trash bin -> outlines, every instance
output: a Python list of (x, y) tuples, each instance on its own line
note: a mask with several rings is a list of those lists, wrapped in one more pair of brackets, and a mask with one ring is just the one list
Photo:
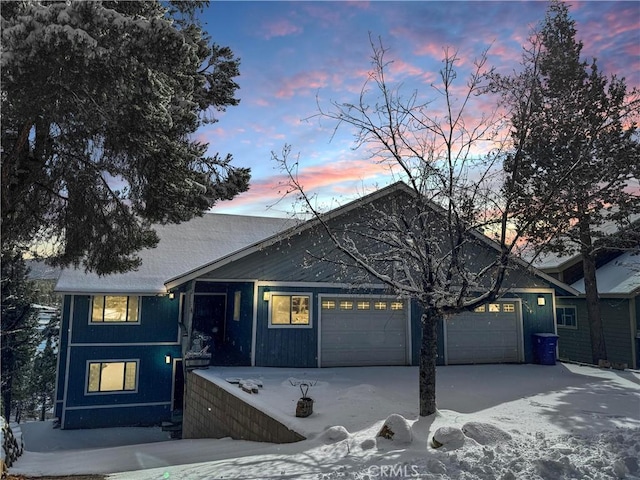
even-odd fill
[(534, 339), (534, 363), (545, 365), (556, 365), (556, 352), (558, 335), (550, 333), (538, 333), (533, 335)]

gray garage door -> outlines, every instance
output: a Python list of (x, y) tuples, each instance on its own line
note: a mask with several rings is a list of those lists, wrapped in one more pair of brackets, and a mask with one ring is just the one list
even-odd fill
[(521, 361), (521, 344), (522, 337), (520, 317), (520, 302), (499, 301), (478, 308), (475, 312), (468, 312), (450, 317), (446, 319), (446, 358), (448, 364), (499, 363), (513, 363)]
[(405, 365), (407, 361), (407, 311), (406, 302), (387, 298), (355, 297), (321, 297), (321, 366), (327, 367), (336, 366), (397, 365)]

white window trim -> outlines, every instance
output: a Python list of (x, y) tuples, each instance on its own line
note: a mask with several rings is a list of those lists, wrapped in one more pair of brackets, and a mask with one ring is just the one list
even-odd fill
[[(142, 296), (138, 295), (120, 294), (95, 294), (90, 296), (89, 308), (88, 317), (88, 324), (92, 326), (115, 325), (121, 326), (124, 325), (141, 325), (142, 301)], [(118, 296), (134, 297), (138, 297), (138, 307), (137, 318), (135, 322), (131, 321), (106, 321), (94, 322), (92, 317), (93, 307), (93, 303), (96, 296), (113, 296), (120, 297)]]
[[(138, 393), (140, 373), (140, 359), (131, 358), (129, 359), (91, 359), (86, 361), (84, 393), (85, 396), (104, 395), (110, 395), (133, 394)], [(135, 390), (125, 390), (105, 391), (89, 392), (89, 386), (90, 364), (97, 363), (125, 363), (128, 362), (136, 362)]]
[[(281, 328), (288, 329), (308, 329), (313, 328), (313, 293), (309, 292), (291, 292), (271, 291), (267, 292), (269, 296), (268, 303), (268, 329), (277, 329)], [(309, 324), (272, 324), (272, 300), (273, 296), (305, 296), (309, 297)]]
[[(578, 311), (577, 306), (573, 305), (556, 305), (555, 310), (556, 308), (556, 326), (559, 328), (577, 330), (578, 328)], [(559, 323), (560, 317), (558, 317), (557, 312), (561, 308), (563, 309), (570, 308), (574, 310), (575, 314), (575, 325), (567, 325)]]

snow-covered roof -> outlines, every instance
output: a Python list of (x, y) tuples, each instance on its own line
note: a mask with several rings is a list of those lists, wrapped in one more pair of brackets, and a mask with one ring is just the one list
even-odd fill
[[(640, 291), (640, 254), (633, 255), (629, 252), (627, 252), (597, 269), (596, 274), (597, 285), (599, 294), (604, 295), (629, 295)], [(585, 292), (584, 278), (571, 285), (581, 293)]]
[[(558, 272), (580, 261), (582, 258), (577, 245), (571, 240), (567, 239), (565, 243), (575, 247), (576, 252), (571, 254), (547, 253), (539, 256), (533, 263), (535, 267), (541, 270), (549, 272)], [(595, 230), (605, 236), (612, 236), (616, 234), (620, 231), (620, 225), (616, 222), (608, 220), (597, 226)], [(632, 214), (627, 218), (630, 223), (640, 222), (640, 214)]]
[(541, 270), (552, 272), (559, 271), (580, 260), (581, 258), (580, 254), (562, 255), (555, 253), (547, 253), (536, 258), (532, 265)]
[(139, 253), (142, 263), (138, 270), (120, 274), (105, 275), (101, 277), (94, 273), (88, 273), (81, 269), (65, 269), (61, 274), (56, 287), (56, 292), (67, 293), (123, 293), (156, 294), (166, 293), (165, 282), (169, 279), (242, 249), (276, 234), (294, 225), (296, 221), (289, 219), (208, 213), (201, 217), (176, 225), (155, 226), (160, 240), (155, 249), (145, 249)]

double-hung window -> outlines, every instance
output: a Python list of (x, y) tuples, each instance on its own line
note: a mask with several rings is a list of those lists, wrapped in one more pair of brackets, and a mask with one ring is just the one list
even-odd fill
[(94, 295), (92, 305), (90, 323), (124, 323), (128, 324), (135, 323), (139, 323), (139, 297), (135, 296), (101, 295)]
[(122, 361), (88, 361), (87, 384), (87, 393), (135, 392), (137, 389), (137, 384), (138, 360), (126, 360)]
[(270, 318), (269, 326), (277, 327), (292, 326), (298, 326), (307, 327), (311, 325), (310, 307), (311, 295), (307, 294), (285, 294), (275, 293), (271, 295), (269, 318)]

